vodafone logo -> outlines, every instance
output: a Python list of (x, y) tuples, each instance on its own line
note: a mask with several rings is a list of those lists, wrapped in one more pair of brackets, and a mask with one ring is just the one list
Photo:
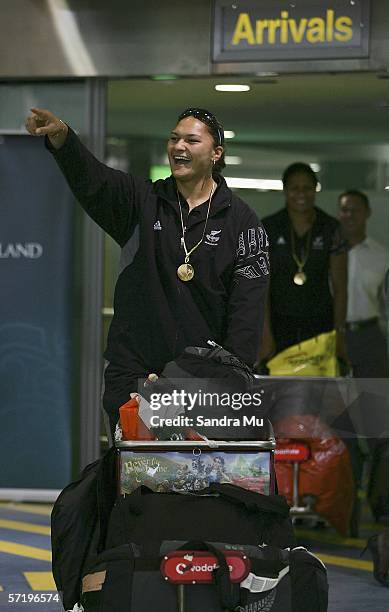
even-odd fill
[(291, 461), (296, 462), (300, 462), (304, 461), (308, 459), (310, 455), (310, 451), (309, 447), (304, 444), (292, 444), (290, 445), (284, 445), (286, 446), (276, 448), (275, 453), (275, 457), (276, 461), (280, 462), (284, 461), (286, 462)]
[[(213, 573), (220, 566), (217, 557), (207, 551), (171, 551), (161, 560), (161, 572), (163, 577), (167, 580), (175, 584), (194, 584), (198, 583), (211, 584), (213, 580)], [(236, 583), (240, 582), (248, 576), (250, 569), (250, 561), (246, 555), (241, 551), (222, 551), (223, 555), (230, 573), (230, 578), (231, 582)]]
[[(206, 563), (201, 565), (189, 565), (185, 563), (178, 563), (176, 566), (176, 570), (178, 574), (182, 575), (188, 571), (195, 572), (213, 572), (218, 566), (216, 563), (211, 565)], [(231, 572), (233, 568), (229, 564), (229, 571)]]

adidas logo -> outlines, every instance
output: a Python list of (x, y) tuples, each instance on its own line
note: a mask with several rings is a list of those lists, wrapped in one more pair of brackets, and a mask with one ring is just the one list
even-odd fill
[(160, 220), (157, 220), (154, 224), (153, 229), (155, 230), (153, 231), (162, 230), (162, 228)]
[(324, 241), (322, 236), (316, 236), (314, 240), (312, 246), (313, 249), (317, 249), (322, 250), (324, 247)]
[(285, 245), (286, 243), (285, 238), (282, 236), (280, 236), (277, 240), (277, 245)]

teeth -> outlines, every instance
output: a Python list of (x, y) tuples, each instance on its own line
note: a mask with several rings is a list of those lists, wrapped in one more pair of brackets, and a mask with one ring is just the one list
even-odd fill
[(177, 161), (190, 161), (189, 158), (187, 158), (183, 156), (174, 156), (174, 160)]

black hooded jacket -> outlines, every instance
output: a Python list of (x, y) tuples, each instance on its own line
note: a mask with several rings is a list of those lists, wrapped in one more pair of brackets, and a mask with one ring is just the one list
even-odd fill
[[(115, 290), (113, 319), (110, 328), (105, 356), (108, 361), (125, 367), (141, 376), (150, 371), (159, 373), (167, 362), (175, 358), (188, 346), (206, 346), (207, 340), (215, 340), (251, 366), (255, 361), (260, 341), (269, 273), (267, 236), (255, 213), (228, 188), (223, 177), (215, 173), (214, 178), (218, 185), (213, 197), (203, 242), (189, 257), (196, 273), (192, 281), (184, 282), (177, 277), (177, 267), (184, 262), (185, 253), (181, 244), (182, 230), (175, 181), (173, 177), (153, 183), (108, 167), (96, 159), (83, 145), (71, 129), (62, 148), (56, 151), (46, 142), (68, 182), (75, 196), (85, 210), (121, 247), (120, 271)], [(181, 195), (187, 249), (191, 249), (202, 237), (208, 206), (207, 202), (188, 212), (188, 205)]]

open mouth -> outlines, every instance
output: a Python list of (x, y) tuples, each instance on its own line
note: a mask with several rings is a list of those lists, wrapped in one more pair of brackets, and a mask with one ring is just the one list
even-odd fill
[(175, 155), (171, 157), (173, 161), (176, 166), (180, 166), (184, 167), (190, 164), (191, 160), (191, 159), (185, 156), (179, 155)]

